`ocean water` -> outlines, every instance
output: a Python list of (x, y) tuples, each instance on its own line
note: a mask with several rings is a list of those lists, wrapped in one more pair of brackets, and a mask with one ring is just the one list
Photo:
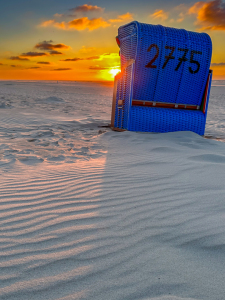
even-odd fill
[(225, 81), (214, 81), (212, 86), (205, 137), (190, 133), (151, 134), (147, 133), (113, 132), (106, 127), (110, 122), (112, 94), (112, 86), (102, 83), (21, 81), (0, 81), (0, 292), (0, 299), (15, 300), (37, 300), (44, 299), (71, 300), (75, 299), (108, 300), (222, 300), (225, 294), (224, 280), (225, 238), (225, 189), (224, 185), (225, 173)]

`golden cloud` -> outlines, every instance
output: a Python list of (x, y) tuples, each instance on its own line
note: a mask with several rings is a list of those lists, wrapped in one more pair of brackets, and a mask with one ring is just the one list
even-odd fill
[(168, 12), (167, 14), (164, 10), (160, 9), (162, 10), (157, 10), (152, 14), (149, 16), (152, 17), (154, 19), (159, 19), (163, 21), (168, 19)]
[(110, 26), (110, 24), (102, 18), (101, 17), (99, 18), (88, 19), (88, 17), (82, 17), (84, 18), (75, 19), (72, 21), (68, 22), (68, 27), (79, 31), (81, 30), (88, 29), (91, 31), (98, 28), (102, 27), (104, 28)]
[(64, 22), (58, 23), (60, 22), (56, 22), (55, 20), (48, 20), (43, 22), (39, 25), (42, 27), (47, 27), (51, 26), (61, 29), (66, 29), (66, 26)]
[(132, 14), (128, 12), (126, 14), (120, 15), (115, 19), (110, 19), (109, 21), (112, 23), (118, 23), (126, 21), (133, 20), (133, 14)]
[(76, 30), (81, 31), (87, 29), (88, 29), (91, 31), (99, 28), (102, 27), (104, 28), (110, 26), (110, 24), (102, 18), (96, 18), (90, 19), (87, 17), (83, 17), (81, 18), (75, 19), (66, 23), (64, 22), (59, 23), (54, 20), (52, 20), (46, 21), (40, 24), (41, 27), (45, 27), (52, 26), (60, 29), (67, 30)]
[(102, 17), (89, 19), (88, 17), (84, 17), (78, 18), (68, 22), (64, 22), (64, 21), (60, 23), (55, 20), (48, 20), (43, 22), (38, 26), (45, 27), (49, 27), (49, 26), (58, 28), (64, 30), (76, 30), (81, 31), (87, 29), (90, 31), (100, 28), (105, 28), (110, 26), (114, 23), (121, 23), (126, 21), (127, 22), (133, 20), (133, 14), (132, 14), (128, 12), (125, 14), (119, 15), (116, 19), (112, 19), (106, 20)]
[(192, 14), (197, 14), (198, 24), (204, 27), (200, 29), (203, 30), (225, 30), (225, 3), (222, 2), (222, 0), (214, 0), (209, 2), (205, 2), (201, 1), (196, 3), (189, 9), (189, 13)]

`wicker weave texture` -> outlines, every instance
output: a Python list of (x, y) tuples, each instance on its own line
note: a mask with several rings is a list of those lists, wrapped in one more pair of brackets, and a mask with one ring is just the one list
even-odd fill
[[(205, 87), (211, 60), (212, 48), (211, 38), (206, 33), (197, 33), (188, 31), (181, 29), (170, 28), (159, 25), (151, 25), (135, 22), (133, 22), (119, 28), (119, 38), (121, 42), (121, 59), (122, 65), (131, 58), (135, 58), (134, 85), (133, 98), (139, 100), (146, 100), (159, 102), (180, 103), (200, 105)], [(137, 40), (136, 44), (134, 41), (135, 36)]]
[(129, 123), (129, 127), (127, 129), (132, 131), (153, 132), (160, 132), (187, 131), (192, 131), (200, 135), (204, 135), (205, 125), (206, 120), (204, 114), (200, 111), (191, 111), (175, 109), (158, 108), (138, 107), (131, 107), (131, 114), (132, 122)]

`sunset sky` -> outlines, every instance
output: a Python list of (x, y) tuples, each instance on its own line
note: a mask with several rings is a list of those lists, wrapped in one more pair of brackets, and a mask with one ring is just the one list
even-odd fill
[(0, 79), (43, 80), (89, 80), (87, 81), (111, 80), (120, 67), (120, 59), (118, 53), (118, 47), (115, 40), (118, 31), (118, 27), (133, 20), (146, 23), (163, 25), (178, 28), (182, 28), (193, 31), (206, 32), (210, 35), (213, 43), (212, 67), (214, 71), (214, 79), (225, 79), (225, 3), (221, 0), (208, 1), (172, 0), (159, 0), (155, 1), (145, 0), (119, 0), (107, 1), (99, 0), (88, 2), (73, 0), (0, 0), (0, 36), (1, 40), (0, 55)]

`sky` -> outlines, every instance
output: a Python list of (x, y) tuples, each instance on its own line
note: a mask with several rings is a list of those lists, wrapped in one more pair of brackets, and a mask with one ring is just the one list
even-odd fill
[(221, 0), (206, 1), (174, 0), (159, 0), (155, 1), (147, 0), (112, 0), (108, 1), (98, 0), (90, 2), (75, 0), (0, 0), (0, 80), (65, 80), (88, 81), (112, 81), (114, 76), (120, 69), (119, 49), (115, 39), (119, 27), (134, 20), (150, 24), (160, 24), (171, 27), (182, 28), (187, 30), (208, 33), (212, 40), (213, 46), (212, 65), (214, 80), (225, 80), (225, 3)]

